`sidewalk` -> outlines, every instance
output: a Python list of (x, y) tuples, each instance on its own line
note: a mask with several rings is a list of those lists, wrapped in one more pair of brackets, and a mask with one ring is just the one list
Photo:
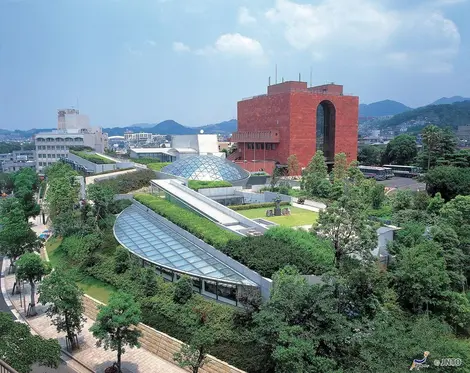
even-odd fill
[[(51, 324), (51, 320), (45, 314), (46, 307), (39, 304), (36, 307), (38, 315), (34, 317), (26, 319), (24, 307), (20, 305), (20, 295), (11, 295), (14, 282), (14, 274), (7, 275), (8, 269), (9, 261), (5, 258), (2, 270), (5, 276), (2, 282), (2, 287), (6, 292), (9, 299), (18, 312), (28, 323), (34, 331), (43, 337), (48, 338), (57, 338), (61, 346), (65, 349), (65, 333), (57, 333), (55, 326)], [(101, 373), (116, 360), (116, 353), (113, 351), (106, 351), (102, 348), (96, 347), (96, 340), (88, 330), (93, 325), (93, 320), (86, 319), (82, 332), (79, 336), (80, 349), (73, 353), (73, 357), (91, 370), (82, 369), (83, 372), (94, 372)], [(123, 372), (136, 373), (152, 372), (153, 373), (183, 373), (187, 371), (167, 361), (162, 359), (143, 349), (135, 349), (125, 348), (126, 352), (122, 356), (122, 362)], [(24, 296), (28, 305), (30, 294), (30, 286), (25, 284), (24, 289)]]

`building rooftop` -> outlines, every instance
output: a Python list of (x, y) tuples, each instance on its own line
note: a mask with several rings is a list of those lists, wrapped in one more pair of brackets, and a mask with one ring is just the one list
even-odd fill
[(114, 235), (120, 244), (139, 257), (169, 270), (187, 274), (191, 276), (218, 281), (244, 285), (257, 286), (255, 284), (226, 264), (215, 258), (200, 246), (189, 241), (169, 226), (158, 220), (142, 208), (134, 204), (123, 211), (116, 220), (114, 227)]

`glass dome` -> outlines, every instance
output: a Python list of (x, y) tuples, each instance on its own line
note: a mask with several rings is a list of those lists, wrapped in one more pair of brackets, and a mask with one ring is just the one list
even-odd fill
[(198, 156), (193, 156), (184, 158), (174, 162), (164, 167), (161, 171), (168, 174), (185, 178), (190, 180), (211, 181), (224, 181), (233, 182), (247, 180), (250, 174), (245, 170), (236, 164), (219, 157), (211, 155), (202, 155)]

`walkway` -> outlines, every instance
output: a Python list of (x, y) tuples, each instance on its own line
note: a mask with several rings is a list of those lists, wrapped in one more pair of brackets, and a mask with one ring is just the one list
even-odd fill
[[(75, 365), (74, 368), (79, 372), (94, 372), (101, 373), (116, 360), (116, 354), (112, 351), (106, 351), (102, 348), (96, 347), (96, 340), (88, 330), (93, 324), (93, 320), (87, 319), (79, 338), (81, 345), (80, 350), (73, 353), (73, 357), (82, 364), (88, 367), (88, 370), (83, 367), (79, 371)], [(128, 373), (142, 373), (146, 372), (159, 373), (187, 373), (187, 371), (167, 361), (162, 359), (143, 349), (134, 349), (126, 348), (126, 352), (123, 356), (123, 372)], [(28, 323), (35, 332), (46, 338), (56, 338), (64, 349), (65, 347), (65, 333), (57, 333), (55, 326), (51, 324), (51, 320), (45, 315), (45, 311), (46, 307), (39, 304), (37, 306), (38, 316), (26, 319)], [(20, 303), (20, 295), (10, 296), (14, 282), (14, 274), (8, 275), (6, 270), (9, 264), (9, 260), (4, 259), (2, 271), (5, 275), (1, 290), (5, 290), (9, 299), (22, 318), (26, 318), (24, 309)], [(24, 295), (27, 300), (30, 296), (29, 285), (24, 285)], [(72, 363), (78, 364), (72, 360)]]

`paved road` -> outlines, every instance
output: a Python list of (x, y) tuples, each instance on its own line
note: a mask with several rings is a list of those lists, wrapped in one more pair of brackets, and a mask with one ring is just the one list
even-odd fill
[[(60, 366), (56, 369), (52, 369), (43, 367), (35, 366), (33, 368), (32, 373), (77, 373), (76, 371), (66, 366), (65, 363), (61, 362)], [(13, 314), (11, 313), (10, 309), (7, 305), (4, 298), (0, 290), (0, 312), (7, 312), (11, 314), (13, 318), (15, 318)], [(1, 270), (3, 262), (3, 257), (0, 257), (0, 270)]]
[(394, 177), (391, 179), (383, 181), (379, 181), (379, 183), (384, 185), (387, 187), (391, 187), (399, 189), (409, 189), (414, 191), (421, 190), (425, 190), (425, 184), (421, 183), (416, 180), (411, 178)]

